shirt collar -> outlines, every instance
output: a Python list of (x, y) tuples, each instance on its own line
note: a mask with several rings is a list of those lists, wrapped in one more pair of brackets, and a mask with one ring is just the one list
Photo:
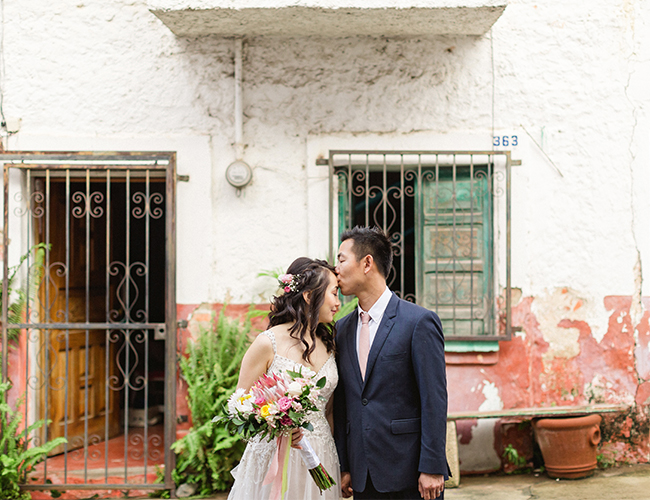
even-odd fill
[[(389, 302), (393, 294), (387, 286), (382, 294), (368, 312), (370, 316), (371, 321), (380, 322), (386, 309)], [(359, 306), (359, 321), (362, 310)]]

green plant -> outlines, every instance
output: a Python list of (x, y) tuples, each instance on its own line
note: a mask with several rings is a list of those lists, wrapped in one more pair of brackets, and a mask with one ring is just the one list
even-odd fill
[[(155, 490), (148, 494), (149, 498), (158, 498), (169, 499), (171, 495), (169, 490), (161, 490)], [(158, 465), (156, 465), (156, 478), (155, 483), (164, 483), (164, 469)]]
[(233, 482), (229, 471), (239, 462), (245, 446), (240, 437), (231, 435), (224, 427), (212, 422), (212, 418), (217, 415), (229, 396), (236, 388), (241, 362), (249, 344), (248, 333), (251, 328), (251, 318), (259, 312), (251, 310), (243, 322), (226, 317), (222, 309), (214, 324), (214, 328), (201, 331), (196, 339), (188, 343), (187, 357), (182, 357), (179, 362), (181, 373), (188, 386), (188, 402), (192, 417), (193, 426), (187, 434), (172, 445), (173, 450), (177, 453), (177, 464), (172, 476), (177, 485), (185, 483), (197, 484), (197, 495), (207, 495), (227, 489)]
[[(65, 438), (58, 438), (41, 446), (29, 447), (31, 439), (29, 435), (44, 424), (43, 420), (36, 421), (25, 430), (19, 431), (19, 427), (22, 420), (21, 414), (11, 409), (7, 401), (7, 394), (12, 385), (8, 382), (0, 383), (0, 488), (3, 500), (29, 500), (32, 496), (27, 492), (21, 492), (19, 484), (26, 482), (28, 476), (33, 470), (35, 465), (41, 461), (52, 450), (56, 447), (67, 442)], [(17, 407), (21, 407), (22, 399), (18, 401)]]
[(504, 449), (502, 456), (515, 468), (505, 473), (511, 474), (515, 474), (526, 473), (530, 471), (530, 468), (526, 467), (527, 461), (525, 457), (520, 456), (516, 448), (513, 447), (512, 444), (508, 444)]
[(611, 457), (607, 457), (603, 454), (601, 453), (597, 455), (597, 464), (600, 469), (606, 469), (613, 466), (615, 463), (615, 459), (614, 461)]
[[(42, 278), (42, 268), (45, 252), (47, 245), (42, 243), (34, 246), (26, 253), (20, 257), (18, 264), (9, 268), (8, 277), (8, 293), (9, 297), (8, 310), (8, 323), (22, 323), (23, 316), (27, 302), (28, 296), (31, 300), (34, 297)], [(32, 256), (33, 261), (28, 270), (28, 290), (26, 285), (24, 291), (21, 287), (15, 289), (14, 285), (19, 272), (23, 265)], [(8, 338), (11, 342), (19, 336), (20, 330), (16, 329), (8, 329)], [(2, 298), (2, 289), (0, 286), (0, 301)]]

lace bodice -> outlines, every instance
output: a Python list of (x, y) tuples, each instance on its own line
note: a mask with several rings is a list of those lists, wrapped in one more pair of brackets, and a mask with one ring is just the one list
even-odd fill
[(270, 330), (261, 333), (268, 337), (272, 342), (274, 354), (274, 358), (266, 374), (285, 372), (287, 370), (294, 370), (301, 368), (303, 374), (311, 373), (315, 373), (315, 381), (324, 376), (326, 377), (326, 383), (320, 394), (323, 398), (318, 401), (317, 405), (320, 411), (312, 414), (309, 418), (310, 423), (314, 426), (314, 436), (324, 432), (332, 434), (325, 416), (326, 406), (336, 387), (338, 382), (338, 373), (335, 358), (333, 352), (328, 358), (319, 370), (315, 372), (311, 369), (286, 357), (277, 354), (277, 348), (274, 333)]
[[(300, 367), (303, 373), (312, 372), (318, 381), (324, 375), (327, 381), (321, 392), (322, 399), (317, 404), (320, 411), (311, 413), (307, 418), (315, 430), (305, 434), (324, 467), (332, 476), (337, 484), (340, 483), (339, 462), (335, 444), (325, 414), (326, 406), (334, 391), (338, 382), (338, 375), (335, 357), (331, 355), (315, 375), (312, 370), (299, 363), (278, 354), (274, 333), (270, 330), (262, 333), (270, 339), (273, 345), (274, 358), (266, 374), (279, 373), (288, 370), (295, 370)], [(270, 497), (271, 485), (263, 483), (277, 448), (275, 440), (270, 441), (257, 435), (249, 441), (240, 463), (232, 472), (235, 482), (228, 498), (230, 500), (266, 500)], [(288, 467), (288, 488), (284, 498), (306, 500), (339, 500), (340, 491), (337, 485), (321, 493), (309, 474), (298, 450), (291, 449)]]

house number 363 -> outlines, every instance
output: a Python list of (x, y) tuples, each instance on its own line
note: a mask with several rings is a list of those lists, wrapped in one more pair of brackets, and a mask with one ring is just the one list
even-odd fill
[(513, 147), (518, 145), (518, 135), (504, 135), (502, 136), (493, 136), (493, 146), (497, 147), (502, 146), (506, 147), (509, 146)]

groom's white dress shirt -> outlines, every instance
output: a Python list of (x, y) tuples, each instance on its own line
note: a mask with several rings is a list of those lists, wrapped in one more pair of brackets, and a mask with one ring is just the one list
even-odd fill
[[(370, 315), (369, 326), (369, 350), (370, 350), (379, 326), (392, 295), (392, 293), (387, 286), (383, 293), (367, 313)], [(356, 342), (357, 356), (359, 352), (359, 336), (361, 328), (361, 312), (365, 312), (358, 306), (358, 317), (356, 333)]]

